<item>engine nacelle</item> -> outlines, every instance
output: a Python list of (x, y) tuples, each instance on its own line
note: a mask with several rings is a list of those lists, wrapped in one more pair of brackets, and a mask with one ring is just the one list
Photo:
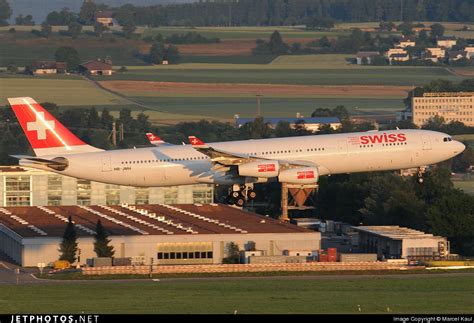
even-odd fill
[(264, 160), (258, 161), (246, 163), (238, 166), (239, 176), (260, 177), (267, 178), (279, 176), (278, 175), (280, 171), (280, 166), (278, 162), (278, 161)]
[(315, 167), (303, 167), (299, 168), (294, 168), (281, 171), (278, 177), (279, 182), (282, 182), (292, 184), (313, 184), (317, 183), (319, 176), (318, 169)]

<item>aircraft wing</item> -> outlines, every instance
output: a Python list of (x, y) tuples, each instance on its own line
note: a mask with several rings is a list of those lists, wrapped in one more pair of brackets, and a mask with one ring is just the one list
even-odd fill
[[(199, 139), (194, 136), (189, 136), (189, 141), (196, 150), (209, 157), (214, 164), (217, 164), (212, 168), (220, 169), (226, 166), (237, 166), (251, 161), (264, 160), (276, 160), (271, 158), (257, 157), (249, 156), (237, 153), (235, 153), (218, 149), (209, 146)], [(286, 165), (288, 167), (318, 167), (314, 163), (306, 161), (289, 161), (282, 159), (277, 159), (282, 165)]]

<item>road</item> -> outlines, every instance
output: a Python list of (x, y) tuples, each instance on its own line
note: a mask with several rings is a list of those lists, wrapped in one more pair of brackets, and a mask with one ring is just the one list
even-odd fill
[[(207, 277), (185, 278), (165, 278), (141, 279), (100, 280), (100, 282), (109, 283), (124, 283), (139, 282), (162, 283), (168, 283), (192, 281), (204, 281), (253, 280), (324, 280), (347, 279), (365, 279), (377, 277), (398, 278), (402, 279), (407, 278), (419, 277), (420, 279), (434, 277), (474, 276), (474, 272), (455, 272), (451, 273), (407, 274), (379, 274), (373, 275), (369, 274), (355, 275), (337, 274), (331, 275), (325, 274), (321, 275), (275, 276), (235, 277)], [(0, 285), (10, 284), (8, 285), (19, 284), (23, 285), (34, 284), (96, 284), (99, 280), (60, 280), (38, 279), (34, 275), (39, 273), (39, 270), (32, 268), (21, 268), (8, 262), (2, 261), (0, 264)], [(16, 270), (20, 269), (18, 274)]]

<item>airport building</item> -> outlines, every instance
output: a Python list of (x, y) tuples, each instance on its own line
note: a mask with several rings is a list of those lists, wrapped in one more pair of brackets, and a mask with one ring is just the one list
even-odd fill
[(58, 248), (70, 216), (74, 222), (78, 237), (79, 264), (86, 264), (87, 260), (96, 257), (93, 246), (96, 223), (100, 220), (104, 227), (110, 234), (111, 244), (114, 248), (116, 258), (130, 258), (134, 264), (219, 264), (228, 256), (231, 243), (238, 245), (239, 250), (255, 250), (264, 256), (282, 256), (291, 251), (310, 253), (320, 249), (321, 233), (312, 231), (226, 205), (215, 204), (168, 205), (164, 204), (134, 205), (123, 204), (111, 206), (104, 205), (88, 206), (50, 206), (10, 207), (0, 208), (0, 252), (15, 262), (23, 266), (36, 266), (40, 263), (48, 264), (60, 258)]
[(213, 203), (214, 185), (203, 184), (171, 187), (139, 188), (106, 184), (59, 175), (55, 173), (29, 168), (22, 167), (2, 166), (0, 170), (0, 206), (45, 206), (74, 205), (117, 205), (122, 203), (135, 204), (153, 204), (157, 203), (174, 204)]
[[(299, 126), (303, 127), (309, 131), (315, 132), (319, 130), (322, 125), (328, 125), (335, 130), (341, 127), (342, 125), (339, 119), (335, 117), (315, 117), (305, 118), (298, 115), (294, 118), (263, 118), (263, 122), (273, 128), (277, 128), (276, 127), (280, 122), (284, 122), (289, 124), (291, 128), (295, 128)], [(255, 121), (255, 118), (244, 118), (236, 117), (235, 120), (236, 126), (239, 128), (248, 123)]]
[(463, 123), (467, 126), (474, 126), (474, 92), (444, 92), (440, 93), (424, 93), (423, 96), (412, 98), (411, 108), (399, 114), (399, 120), (411, 120), (415, 125), (420, 126), (424, 125), (429, 119), (438, 116), (443, 117), (446, 122), (458, 121)]
[(450, 245), (448, 240), (444, 237), (436, 236), (412, 229), (398, 226), (360, 226), (352, 228), (359, 233), (359, 251), (366, 253), (376, 253), (379, 258), (392, 259), (404, 258), (407, 259), (442, 259), (448, 257), (450, 253)]

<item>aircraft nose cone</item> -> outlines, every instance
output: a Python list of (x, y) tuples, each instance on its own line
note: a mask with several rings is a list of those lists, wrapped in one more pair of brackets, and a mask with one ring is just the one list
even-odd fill
[(456, 145), (455, 150), (455, 154), (459, 154), (463, 152), (466, 148), (466, 146), (462, 143), (458, 141), (455, 142)]

